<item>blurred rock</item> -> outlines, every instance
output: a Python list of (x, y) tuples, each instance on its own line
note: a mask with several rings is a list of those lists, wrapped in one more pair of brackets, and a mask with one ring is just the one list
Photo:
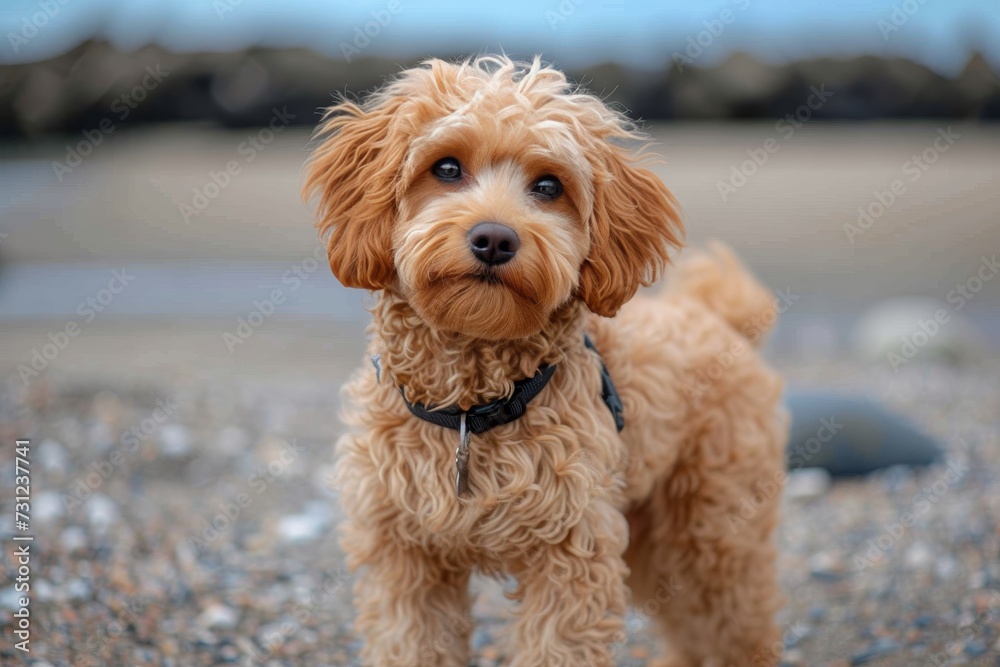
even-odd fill
[(161, 455), (170, 459), (177, 459), (186, 457), (192, 452), (192, 444), (190, 434), (187, 428), (180, 424), (165, 424), (159, 428), (157, 441)]
[(311, 502), (305, 511), (299, 514), (282, 517), (279, 521), (277, 529), (278, 535), (287, 542), (308, 542), (320, 536), (329, 523), (330, 515), (328, 503), (322, 502)]
[(45, 439), (39, 446), (37, 451), (38, 461), (41, 466), (48, 472), (64, 472), (69, 462), (69, 459), (65, 449), (60, 443), (52, 439)]
[(219, 603), (212, 603), (198, 616), (198, 624), (207, 629), (229, 629), (234, 628), (237, 624), (239, 616), (237, 611), (226, 605)]
[(790, 470), (819, 467), (824, 469), (834, 476), (849, 476), (866, 474), (875, 470), (896, 465), (919, 466), (928, 465), (940, 459), (943, 447), (919, 431), (908, 421), (889, 412), (870, 399), (825, 392), (789, 391), (786, 400), (793, 420), (788, 448), (788, 466)]
[(110, 527), (117, 522), (120, 517), (120, 512), (117, 504), (109, 497), (101, 493), (94, 493), (90, 498), (85, 500), (83, 505), (88, 522), (96, 529), (100, 530), (104, 530)]
[(79, 549), (84, 549), (87, 545), (87, 537), (86, 532), (81, 526), (70, 526), (63, 531), (60, 537), (60, 545), (66, 552), (71, 553)]
[(969, 320), (946, 304), (932, 299), (914, 298), (902, 298), (884, 301), (871, 308), (860, 318), (853, 332), (853, 345), (860, 358), (870, 363), (887, 366), (894, 371), (913, 362), (941, 362), (957, 365), (973, 364), (983, 356), (985, 345), (982, 336)]
[(36, 495), (31, 504), (31, 519), (43, 524), (51, 523), (64, 515), (65, 509), (59, 493), (52, 491), (42, 491)]
[(785, 485), (784, 496), (793, 500), (811, 500), (822, 496), (829, 490), (832, 479), (829, 472), (821, 468), (804, 468), (790, 471)]

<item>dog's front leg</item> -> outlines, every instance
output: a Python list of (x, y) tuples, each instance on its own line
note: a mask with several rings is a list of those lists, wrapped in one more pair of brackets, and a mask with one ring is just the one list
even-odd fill
[(614, 663), (615, 646), (623, 640), (624, 616), (627, 604), (626, 567), (622, 558), (627, 540), (627, 529), (621, 515), (605, 501), (595, 501), (561, 543), (543, 545), (528, 553), (520, 572), (517, 596), (521, 601), (515, 626), (515, 648), (510, 667), (605, 667)]
[(354, 592), (358, 609), (357, 627), (366, 644), (362, 650), (362, 662), (368, 667), (466, 667), (469, 663), (469, 639), (473, 624), (469, 614), (468, 573), (445, 568), (438, 559), (416, 548), (406, 548), (387, 541), (381, 544), (378, 556), (357, 582)]

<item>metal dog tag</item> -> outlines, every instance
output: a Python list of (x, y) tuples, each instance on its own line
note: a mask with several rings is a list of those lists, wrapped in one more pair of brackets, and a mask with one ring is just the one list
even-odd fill
[(460, 417), (459, 439), (460, 437), (459, 445), (456, 451), (456, 491), (459, 498), (467, 497), (470, 493), (468, 480), (471, 434), (468, 430), (466, 424), (466, 413), (463, 412)]

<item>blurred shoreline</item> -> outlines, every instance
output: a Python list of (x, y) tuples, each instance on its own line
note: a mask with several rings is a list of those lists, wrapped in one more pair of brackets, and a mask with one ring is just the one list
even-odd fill
[[(167, 360), (171, 346), (191, 344), (187, 366), (198, 368), (197, 353), (222, 357), (220, 364), (272, 369), (271, 358), (286, 358), (288, 368), (309, 367), (309, 358), (287, 358), (263, 344), (258, 355), (249, 343), (230, 354), (222, 336), (252, 314), (268, 310), (259, 340), (272, 340), (277, 349), (295, 346), (296, 336), (332, 337), (337, 350), (360, 350), (365, 294), (341, 287), (329, 272), (307, 208), (298, 195), (311, 136), (307, 128), (287, 127), (250, 156), (239, 151), (259, 129), (216, 130), (204, 125), (164, 124), (115, 133), (59, 180), (52, 163), (64, 163), (68, 137), (51, 137), (44, 143), (6, 142), (0, 150), (0, 347), (11, 371), (47, 340), (47, 335), (74, 321), (84, 327), (78, 365), (65, 354), (52, 367), (102, 369), (123, 349), (132, 360), (152, 345)], [(734, 123), (658, 123), (648, 126), (664, 161), (653, 167), (684, 206), (689, 245), (697, 247), (714, 238), (729, 244), (769, 287), (796, 295), (768, 345), (769, 356), (793, 359), (811, 353), (826, 359), (845, 351), (860, 314), (882, 299), (910, 296), (932, 298), (944, 306), (956, 287), (969, 283), (1000, 248), (1000, 126), (977, 123), (806, 123), (789, 134), (774, 121)], [(995, 345), (1000, 339), (1000, 278), (982, 283), (961, 311)], [(859, 227), (859, 209), (877, 211), (897, 180), (904, 189), (865, 230)], [(911, 174), (906, 165), (929, 150), (935, 162)], [(106, 290), (116, 271), (133, 277), (117, 294)], [(958, 138), (941, 153), (933, 143), (949, 131)], [(238, 162), (239, 172), (224, 177), (227, 163)], [(772, 138), (778, 149), (769, 155), (762, 147)], [(121, 345), (136, 336), (138, 347)], [(314, 355), (333, 353), (320, 345)]]
[[(316, 109), (329, 105), (338, 91), (357, 97), (403, 69), (418, 64), (423, 58), (398, 59), (365, 55), (347, 61), (305, 49), (254, 48), (232, 52), (175, 52), (153, 44), (129, 53), (93, 38), (58, 56), (36, 62), (0, 65), (0, 136), (36, 138), (52, 133), (80, 131), (112, 133), (118, 125), (204, 120), (221, 127), (252, 127), (265, 125), (277, 109), (287, 110), (292, 125), (314, 126)], [(869, 55), (846, 58), (816, 57), (778, 64), (738, 51), (717, 62), (700, 56), (708, 49), (696, 45), (694, 51), (680, 43), (672, 56), (647, 61), (644, 68), (610, 61), (581, 68), (567, 67), (567, 77), (615, 105), (628, 110), (630, 117), (651, 120), (771, 119), (793, 113), (819, 90), (832, 92), (821, 104), (809, 103), (812, 118), (828, 120), (914, 119), (923, 118), (1000, 120), (1000, 80), (995, 66), (982, 53), (973, 51), (962, 69), (951, 77), (906, 58)], [(458, 61), (460, 54), (438, 53), (441, 58)]]

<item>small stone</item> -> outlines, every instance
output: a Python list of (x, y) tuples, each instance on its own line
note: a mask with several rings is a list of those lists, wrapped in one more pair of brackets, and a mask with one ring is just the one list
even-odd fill
[(971, 657), (978, 657), (987, 653), (988, 649), (984, 643), (976, 639), (971, 639), (965, 645), (964, 650), (965, 654)]
[(810, 609), (809, 614), (810, 621), (817, 622), (821, 621), (826, 618), (827, 614), (827, 609), (821, 606), (817, 606)]
[(59, 494), (54, 491), (44, 491), (39, 493), (35, 496), (34, 501), (31, 505), (31, 518), (41, 524), (47, 524), (52, 523), (64, 515), (65, 508)]
[(306, 542), (317, 538), (325, 529), (329, 521), (329, 512), (325, 503), (311, 503), (309, 507), (302, 513), (283, 517), (278, 521), (277, 532), (282, 539), (289, 542)]
[(479, 651), (483, 648), (493, 644), (493, 638), (488, 628), (481, 626), (477, 626), (473, 632), (472, 643), (473, 650)]
[(75, 578), (67, 583), (65, 586), (65, 593), (68, 599), (73, 600), (80, 600), (89, 598), (91, 594), (91, 588), (85, 581), (79, 578)]
[(84, 549), (87, 545), (87, 535), (85, 530), (79, 526), (70, 526), (65, 529), (60, 536), (60, 543), (64, 550), (68, 552), (73, 552), (79, 549)]
[(819, 552), (810, 559), (810, 575), (814, 578), (820, 581), (830, 583), (842, 580), (846, 575), (842, 560), (837, 556), (829, 552)]
[(36, 593), (39, 600), (42, 601), (48, 601), (55, 598), (55, 589), (46, 579), (40, 579), (33, 584), (32, 590)]
[(187, 428), (180, 424), (165, 424), (159, 428), (157, 440), (160, 452), (165, 458), (172, 459), (178, 459), (186, 457), (191, 453), (192, 447), (191, 437)]
[(61, 472), (67, 469), (69, 458), (64, 447), (58, 442), (51, 439), (46, 439), (40, 444), (37, 451), (37, 461), (41, 467), (50, 472)]
[(952, 580), (959, 571), (959, 565), (955, 559), (949, 556), (939, 558), (935, 563), (934, 570), (937, 577), (941, 580)]
[(788, 474), (784, 492), (786, 497), (793, 500), (810, 500), (818, 498), (826, 494), (831, 485), (831, 475), (823, 468), (803, 468), (790, 471)]
[(900, 648), (900, 644), (894, 640), (889, 638), (884, 638), (878, 640), (868, 648), (854, 654), (851, 659), (851, 665), (860, 665), (865, 664), (875, 659), (897, 652)]
[(84, 504), (87, 519), (92, 526), (98, 530), (102, 530), (106, 529), (117, 522), (120, 516), (120, 512), (116, 503), (109, 496), (95, 492)]
[(212, 603), (198, 616), (198, 622), (203, 628), (210, 629), (229, 629), (233, 628), (237, 625), (239, 616), (237, 611), (226, 605), (219, 603)]
[(21, 592), (19, 592), (12, 586), (3, 590), (0, 594), (0, 606), (15, 611), (20, 608), (20, 598), (23, 597)]
[(934, 555), (930, 548), (924, 543), (918, 542), (913, 544), (905, 551), (903, 559), (905, 565), (908, 569), (915, 570), (924, 570), (929, 568), (934, 562)]
[(804, 653), (799, 649), (793, 649), (785, 651), (782, 657), (782, 667), (800, 667), (806, 665)]

